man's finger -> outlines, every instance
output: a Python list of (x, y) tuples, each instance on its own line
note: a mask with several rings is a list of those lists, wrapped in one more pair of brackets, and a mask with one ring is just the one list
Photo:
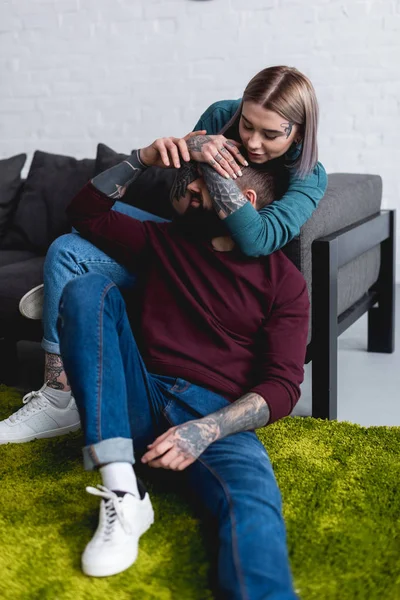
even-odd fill
[(167, 438), (162, 441), (155, 446), (145, 454), (142, 458), (142, 462), (146, 463), (162, 455), (174, 445), (173, 439), (172, 438)]
[(189, 466), (194, 463), (196, 459), (194, 458), (189, 458), (187, 459), (186, 459), (178, 465), (177, 470), (180, 471), (184, 470), (185, 469)]
[(148, 466), (155, 468), (160, 468), (171, 469), (171, 463), (176, 460), (178, 453), (179, 455), (179, 450), (174, 446), (164, 454), (160, 457), (148, 462)]
[(166, 438), (175, 428), (175, 427), (169, 429), (168, 430), (156, 438), (152, 443), (147, 446), (149, 448), (153, 447)]

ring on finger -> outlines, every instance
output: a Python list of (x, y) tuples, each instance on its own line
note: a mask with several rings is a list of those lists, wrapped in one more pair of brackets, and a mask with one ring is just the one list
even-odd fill
[(217, 153), (214, 157), (214, 158), (218, 163), (222, 161), (223, 160), (223, 156), (222, 158), (221, 154)]

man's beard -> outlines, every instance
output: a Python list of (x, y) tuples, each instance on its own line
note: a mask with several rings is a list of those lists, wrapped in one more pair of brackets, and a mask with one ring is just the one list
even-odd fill
[(201, 207), (196, 208), (189, 206), (185, 213), (182, 215), (176, 215), (173, 220), (173, 222), (178, 232), (186, 236), (189, 236), (197, 241), (211, 240), (212, 238), (220, 236), (227, 235), (227, 230), (220, 219), (213, 210), (206, 210)]

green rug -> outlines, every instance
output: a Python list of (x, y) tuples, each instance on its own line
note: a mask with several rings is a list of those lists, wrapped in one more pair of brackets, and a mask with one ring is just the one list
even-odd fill
[[(200, 524), (190, 507), (174, 493), (161, 491), (148, 482), (157, 521), (141, 540), (138, 560), (132, 568), (120, 575), (103, 579), (89, 579), (80, 572), (80, 555), (98, 523), (98, 499), (85, 493), (85, 485), (95, 485), (100, 482), (98, 474), (84, 472), (81, 463), (82, 435), (78, 433), (52, 440), (39, 440), (28, 444), (0, 446), (1, 495), (0, 532), (0, 599), (5, 600), (103, 600), (109, 598), (120, 600), (205, 600), (213, 598), (209, 583), (210, 566)], [(365, 428), (345, 422), (330, 422), (311, 418), (289, 417), (260, 431), (259, 436), (269, 453), (282, 494), (291, 564), (296, 587), (302, 600), (400, 600), (400, 427), (378, 427)], [(21, 394), (0, 384), (0, 419), (5, 418), (21, 404)]]

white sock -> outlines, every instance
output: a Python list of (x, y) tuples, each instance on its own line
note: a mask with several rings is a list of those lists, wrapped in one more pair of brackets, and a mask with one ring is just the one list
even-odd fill
[(111, 490), (116, 490), (130, 493), (140, 499), (140, 495), (138, 489), (136, 476), (132, 464), (125, 462), (113, 462), (99, 468), (101, 474), (104, 486)]
[(49, 400), (51, 404), (58, 408), (62, 409), (66, 409), (71, 399), (72, 394), (71, 391), (66, 392), (54, 389), (49, 386), (46, 386), (42, 393)]

